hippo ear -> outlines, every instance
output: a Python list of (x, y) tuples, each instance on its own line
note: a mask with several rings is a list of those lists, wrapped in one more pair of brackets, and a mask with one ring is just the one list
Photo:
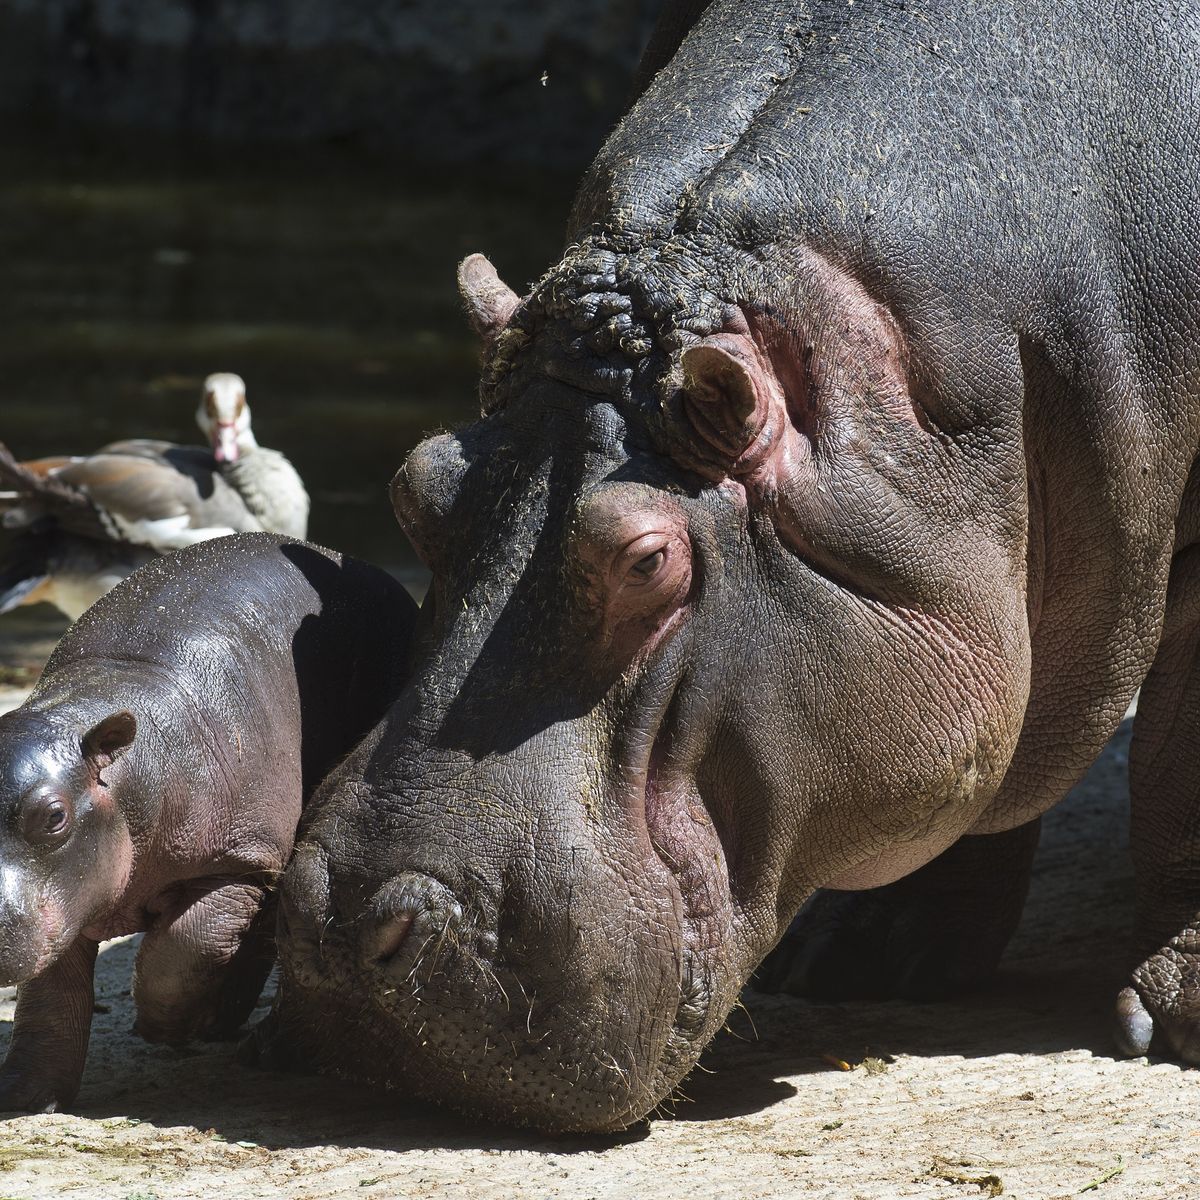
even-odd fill
[(104, 718), (84, 734), (82, 740), (82, 750), (85, 758), (97, 774), (117, 760), (133, 743), (137, 730), (137, 723), (133, 714), (126, 710), (121, 710)]
[(472, 328), (485, 342), (493, 340), (506, 325), (520, 302), (520, 297), (500, 279), (494, 267), (484, 255), (476, 253), (469, 256), (460, 263), (457, 276), (459, 290)]
[(769, 434), (785, 412), (777, 384), (752, 339), (741, 333), (716, 333), (683, 350), (683, 409), (693, 431), (704, 445), (699, 447), (706, 458), (715, 458), (730, 473), (753, 469), (773, 439)]

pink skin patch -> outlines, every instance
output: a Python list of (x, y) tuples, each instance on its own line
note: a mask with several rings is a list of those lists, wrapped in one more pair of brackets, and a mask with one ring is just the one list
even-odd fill
[[(675, 458), (741, 503), (768, 515), (784, 545), (817, 571), (855, 591), (859, 603), (957, 663), (971, 663), (972, 636), (957, 630), (954, 610), (923, 610), (920, 571), (910, 572), (895, 546), (912, 546), (926, 530), (922, 505), (896, 485), (899, 455), (921, 455), (937, 435), (920, 391), (911, 381), (909, 348), (896, 318), (855, 279), (810, 251), (798, 251), (790, 297), (733, 310), (723, 330), (697, 340), (682, 353), (683, 380), (677, 408), (691, 435), (672, 449)], [(855, 890), (883, 885), (911, 873), (940, 854), (965, 831), (961, 820), (944, 819), (925, 832), (926, 821), (908, 838), (865, 857), (822, 886)]]
[(761, 305), (732, 310), (724, 330), (693, 342), (682, 354), (682, 384), (675, 409), (688, 431), (672, 448), (673, 457), (717, 486), (741, 491), (744, 503), (769, 515), (783, 544), (818, 570), (886, 604), (902, 605), (910, 594), (877, 545), (865, 548), (861, 533), (878, 525), (881, 512), (897, 523), (891, 544), (920, 536), (924, 530), (919, 509), (902, 501), (889, 466), (893, 450), (921, 455), (936, 435), (909, 382), (909, 353), (901, 329), (888, 310), (871, 298), (858, 282), (807, 251), (798, 263), (795, 308)]
[[(589, 577), (591, 601), (601, 614), (600, 644), (606, 657), (620, 665), (635, 664), (660, 651), (686, 624), (693, 592), (693, 554), (684, 512), (675, 500), (651, 489), (630, 484), (603, 487), (581, 510), (579, 552)], [(707, 953), (723, 942), (730, 905), (723, 851), (688, 769), (674, 759), (673, 686), (657, 689), (647, 708), (631, 724), (631, 736), (622, 754), (622, 778), (635, 830), (640, 824), (646, 849), (661, 861), (677, 885), (682, 947), (687, 955)], [(679, 1020), (687, 1024), (705, 1019), (708, 993), (697, 975), (681, 995)]]
[[(682, 411), (696, 436), (682, 453), (683, 464), (717, 483), (729, 478), (742, 483), (751, 497), (770, 504), (779, 496), (804, 495), (818, 483), (815, 457), (821, 450), (853, 445), (859, 436), (864, 406), (911, 425), (924, 424), (909, 389), (907, 348), (893, 316), (851, 278), (811, 252), (805, 252), (796, 269), (807, 285), (803, 312), (789, 313), (748, 306), (734, 312), (725, 329), (686, 348), (682, 356), (684, 378)], [(784, 501), (779, 512), (781, 534), (794, 534)]]
[(578, 551), (586, 573), (591, 607), (600, 614), (600, 644), (608, 655), (623, 663), (646, 656), (662, 643), (664, 636), (678, 627), (690, 597), (692, 582), (692, 554), (683, 511), (670, 499), (651, 493), (649, 489), (616, 486), (604, 489), (582, 507)]
[(218, 422), (213, 437), (213, 451), (214, 457), (218, 463), (232, 463), (237, 461), (239, 457), (239, 451), (237, 443), (237, 431), (235, 422)]

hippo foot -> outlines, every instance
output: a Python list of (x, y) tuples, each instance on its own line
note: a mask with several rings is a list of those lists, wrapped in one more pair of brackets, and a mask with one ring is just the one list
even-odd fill
[(7, 1069), (0, 1072), (0, 1113), (12, 1114), (23, 1113), (48, 1113), (58, 1111), (74, 1098), (75, 1088), (60, 1088), (45, 1080), (33, 1078), (30, 1073)]
[(825, 999), (880, 998), (934, 999), (981, 985), (992, 976), (1020, 919), (1039, 833), (1038, 820), (1000, 833), (965, 836), (924, 867), (888, 885), (861, 892), (818, 891), (803, 908), (782, 940), (760, 967), (753, 980), (760, 989)]
[(139, 1009), (132, 1031), (136, 1035), (151, 1043), (179, 1047), (195, 1042), (217, 1042), (237, 1040), (243, 1034), (247, 1011), (254, 998), (247, 1003), (241, 997), (236, 1005), (227, 1004), (222, 996), (216, 996), (205, 1002), (195, 1001), (189, 1006), (178, 1005), (173, 1009), (156, 1013)]
[(235, 1039), (240, 1031), (238, 1027), (231, 1027), (220, 1016), (213, 1006), (208, 1006), (206, 1010), (175, 1014), (168, 1018), (158, 1018), (139, 1012), (132, 1029), (133, 1033), (150, 1043), (178, 1047), (197, 1041), (222, 1041)]
[(1194, 1066), (1200, 1064), (1200, 932), (1187, 930), (1150, 957), (1133, 972), (1132, 985), (1122, 990), (1117, 999), (1115, 1032), (1119, 1052), (1130, 1057), (1148, 1054), (1153, 1043), (1156, 1050)]
[(895, 998), (936, 999), (982, 981), (995, 968), (995, 962), (981, 963), (968, 929), (946, 928), (943, 913), (927, 897), (907, 905), (897, 905), (889, 887), (867, 892), (820, 891), (808, 902), (781, 941), (756, 972), (751, 982), (760, 990), (830, 1000)]
[(148, 1018), (139, 1013), (131, 1029), (133, 1034), (152, 1044), (181, 1047), (196, 1039), (197, 1034), (190, 1024), (185, 1026), (175, 1022), (163, 1022)]
[(273, 1010), (249, 1030), (239, 1043), (237, 1050), (237, 1059), (242, 1066), (278, 1072), (307, 1073), (307, 1065), (296, 1042), (286, 1031), (277, 1013)]

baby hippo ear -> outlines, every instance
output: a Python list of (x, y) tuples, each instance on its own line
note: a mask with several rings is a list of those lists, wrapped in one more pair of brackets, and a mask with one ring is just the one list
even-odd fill
[(743, 474), (759, 464), (777, 439), (780, 425), (786, 414), (779, 388), (752, 339), (742, 334), (718, 332), (685, 349), (682, 355), (684, 412), (700, 444), (694, 448), (704, 458), (717, 460), (727, 474)]
[(460, 263), (457, 275), (459, 290), (472, 328), (486, 342), (493, 340), (503, 329), (520, 303), (520, 297), (500, 279), (494, 267), (484, 255), (476, 253), (469, 256)]
[(96, 773), (111, 765), (126, 751), (133, 742), (137, 731), (137, 723), (133, 714), (126, 710), (121, 710), (104, 718), (84, 734), (82, 740), (83, 755)]

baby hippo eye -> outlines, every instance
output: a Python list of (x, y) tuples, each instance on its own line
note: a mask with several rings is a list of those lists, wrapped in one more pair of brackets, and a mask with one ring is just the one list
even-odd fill
[(33, 844), (50, 844), (64, 840), (70, 832), (73, 819), (71, 806), (64, 798), (53, 794), (42, 793), (33, 795), (26, 800), (22, 817), (22, 832), (26, 840)]
[(634, 578), (634, 582), (644, 582), (650, 580), (659, 573), (666, 561), (666, 550), (660, 548), (646, 555), (634, 562), (630, 568), (630, 573)]

